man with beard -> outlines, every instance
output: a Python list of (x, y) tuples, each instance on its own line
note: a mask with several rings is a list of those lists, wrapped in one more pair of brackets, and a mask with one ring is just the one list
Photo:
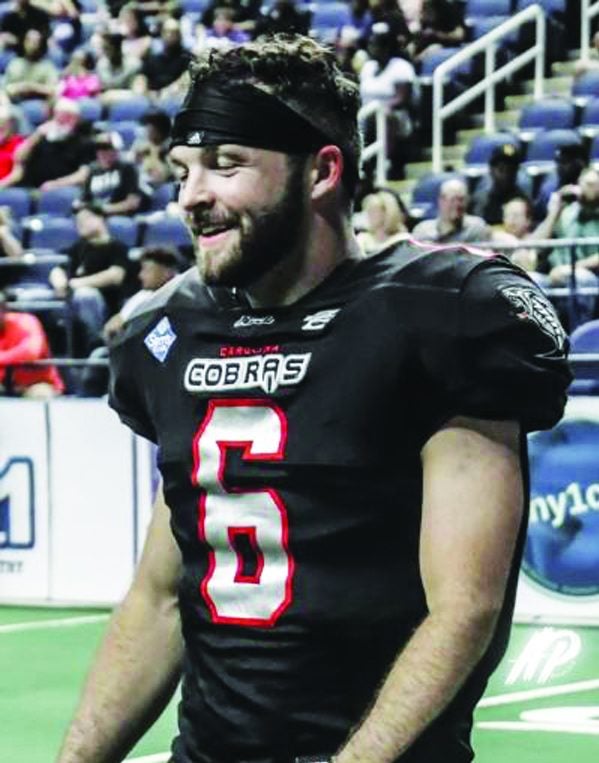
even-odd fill
[(558, 421), (570, 378), (564, 356), (565, 337), (547, 301), (526, 276), (503, 259), (478, 256), (461, 248), (419, 247), (409, 241), (362, 259), (350, 220), (359, 164), (358, 91), (336, 66), (334, 54), (307, 37), (281, 35), (206, 54), (192, 68), (192, 86), (174, 122), (171, 156), (181, 178), (179, 199), (194, 237), (197, 266), (169, 283), (132, 316), (112, 349), (111, 404), (135, 431), (158, 442), (163, 485), (134, 583), (111, 623), (58, 759), (60, 763), (105, 763), (121, 760), (164, 706), (182, 675), (179, 733), (171, 748), (174, 763), (334, 761), (338, 763), (461, 763), (473, 759), (469, 739), (473, 708), (506, 646), (525, 529), (526, 501), (525, 431)]

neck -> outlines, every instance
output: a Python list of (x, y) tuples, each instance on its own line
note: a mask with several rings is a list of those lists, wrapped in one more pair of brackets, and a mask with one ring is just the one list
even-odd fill
[(307, 236), (307, 246), (303, 244), (260, 279), (243, 290), (251, 306), (257, 308), (283, 306), (293, 304), (320, 284), (344, 261), (361, 259), (360, 249), (352, 227), (350, 218), (328, 219), (323, 215), (315, 218)]

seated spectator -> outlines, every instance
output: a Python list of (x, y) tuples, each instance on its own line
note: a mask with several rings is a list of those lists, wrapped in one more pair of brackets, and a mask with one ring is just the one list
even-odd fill
[(420, 221), (411, 232), (415, 239), (437, 243), (458, 242), (485, 242), (491, 238), (492, 230), (482, 217), (465, 214), (468, 206), (468, 192), (466, 182), (458, 178), (453, 178), (445, 181), (441, 184), (438, 200), (438, 215), (435, 219)]
[(60, 72), (47, 56), (48, 48), (48, 40), (37, 29), (30, 29), (25, 36), (23, 44), (23, 54), (10, 60), (4, 74), (2, 81), (3, 87), (12, 102), (33, 98), (49, 99), (55, 94)]
[(358, 232), (357, 237), (364, 253), (368, 256), (381, 249), (392, 240), (399, 240), (400, 236), (408, 237), (407, 213), (401, 202), (395, 194), (384, 190), (365, 196), (362, 202), (362, 211), (365, 217), (365, 229)]
[(70, 292), (78, 337), (77, 354), (86, 357), (92, 349), (102, 343), (102, 330), (107, 319), (119, 310), (126, 295), (130, 270), (127, 247), (121, 242), (112, 238), (108, 229), (102, 207), (92, 202), (78, 202), (75, 206), (77, 227), (80, 239), (64, 252), (69, 256), (68, 270), (56, 266), (51, 272), (49, 279), (51, 286), (58, 297), (66, 297)]
[(309, 12), (303, 8), (297, 6), (295, 0), (275, 0), (271, 7), (264, 7), (256, 20), (253, 34), (255, 38), (262, 34), (289, 33), (308, 34), (310, 29), (310, 21), (311, 17)]
[[(376, 99), (385, 105), (387, 120), (387, 134), (388, 156), (390, 163), (390, 177), (401, 177), (404, 165), (409, 153), (410, 138), (413, 132), (412, 112), (414, 107), (413, 88), (415, 80), (415, 70), (411, 63), (400, 56), (396, 38), (386, 23), (378, 23), (373, 26), (368, 48), (369, 59), (363, 65), (360, 71), (360, 91), (364, 105)], [(365, 124), (365, 139), (368, 144), (374, 137), (374, 115)]]
[[(507, 202), (503, 208), (503, 224), (493, 231), (492, 240), (498, 244), (516, 244), (530, 239), (534, 226), (533, 210), (531, 201), (526, 197), (517, 197)], [(536, 281), (545, 281), (537, 271), (538, 265), (538, 251), (530, 246), (516, 249), (510, 248), (503, 251), (499, 245), (498, 250), (503, 252), (512, 262), (533, 275)]]
[(564, 144), (557, 148), (555, 155), (556, 168), (544, 177), (539, 190), (535, 198), (535, 219), (540, 220), (544, 219), (547, 214), (547, 206), (552, 193), (568, 185), (576, 185), (582, 171), (587, 165), (587, 152), (582, 143)]
[(168, 19), (163, 24), (161, 30), (161, 39), (162, 47), (159, 52), (148, 54), (143, 62), (141, 72), (136, 81), (135, 90), (140, 93), (155, 93), (163, 96), (182, 87), (187, 81), (187, 69), (192, 57), (190, 52), (183, 47), (180, 25), (175, 19)]
[(95, 97), (100, 93), (102, 86), (99, 76), (95, 71), (95, 61), (93, 55), (88, 51), (80, 49), (73, 52), (68, 66), (64, 69), (59, 82), (57, 91), (59, 96), (72, 99), (77, 99), (87, 97)]
[(12, 216), (10, 208), (5, 206), (0, 206), (0, 258), (4, 257), (9, 258), (20, 258), (23, 254), (23, 248), (20, 242), (15, 236), (12, 230)]
[(32, 399), (48, 399), (61, 394), (64, 390), (64, 384), (55, 366), (33, 367), (21, 366), (16, 364), (48, 359), (50, 355), (48, 341), (42, 325), (36, 316), (23, 312), (10, 312), (7, 307), (6, 295), (0, 290), (0, 393), (9, 393)]
[(214, 12), (214, 18), (212, 26), (207, 29), (204, 42), (205, 46), (212, 48), (217, 48), (241, 43), (249, 40), (249, 34), (245, 31), (237, 27), (235, 20), (236, 13), (233, 8), (225, 7), (217, 7)]
[(50, 31), (50, 14), (36, 6), (29, 0), (14, 0), (13, 9), (5, 13), (0, 20), (0, 41), (4, 49), (14, 50), (19, 55), (24, 55), (24, 41), (28, 30), (37, 30), (44, 38), (48, 38)]
[(131, 56), (125, 56), (122, 49), (123, 36), (119, 34), (104, 32), (100, 37), (100, 44), (101, 52), (96, 65), (96, 71), (100, 79), (102, 88), (101, 101), (106, 104), (130, 98), (132, 85), (141, 68), (141, 61)]
[[(599, 171), (588, 167), (580, 175), (578, 186), (565, 186), (552, 194), (549, 203), (547, 216), (534, 232), (534, 237), (539, 239), (599, 237)], [(595, 245), (587, 245), (579, 244), (572, 253), (572, 247), (557, 247), (548, 255), (546, 269), (548, 273), (550, 286), (561, 287), (570, 285), (572, 274), (572, 255), (575, 261), (575, 279), (578, 286), (591, 287), (599, 287), (599, 247)], [(578, 317), (580, 322), (594, 318), (598, 298), (594, 295), (579, 295), (577, 299)]]
[(152, 38), (146, 22), (145, 13), (134, 3), (128, 3), (121, 8), (118, 16), (120, 31), (123, 36), (122, 48), (125, 56), (130, 56), (138, 60), (142, 61), (149, 52), (152, 45)]
[(514, 198), (527, 196), (526, 190), (518, 183), (518, 174), (521, 158), (519, 152), (512, 143), (506, 143), (496, 147), (493, 151), (488, 164), (489, 174), (483, 177), (473, 196), (469, 212), (482, 218), (491, 225), (501, 224), (503, 215), (503, 208), (506, 203)]
[(163, 111), (152, 111), (142, 117), (141, 122), (145, 127), (145, 135), (135, 141), (132, 147), (132, 152), (135, 163), (140, 167), (140, 178), (154, 188), (172, 179), (173, 175), (167, 159), (171, 122), (170, 117)]
[(453, 0), (423, 0), (419, 27), (413, 34), (413, 38), (410, 48), (411, 53), (416, 61), (421, 61), (423, 57), (433, 50), (443, 47), (450, 47), (462, 45), (466, 37), (466, 31), (464, 20), (463, 5)]
[(368, 0), (369, 11), (373, 26), (378, 23), (382, 23), (386, 24), (389, 31), (394, 40), (398, 50), (405, 52), (408, 57), (407, 48), (411, 35), (404, 13), (397, 0)]
[(47, 6), (46, 10), (50, 13), (54, 21), (51, 41), (61, 50), (69, 56), (83, 41), (83, 27), (81, 19), (82, 6), (80, 0), (51, 0), (45, 3)]
[[(81, 120), (79, 107), (75, 101), (61, 98), (54, 105), (51, 119), (39, 125), (33, 133), (25, 139), (15, 152), (15, 164), (10, 174), (0, 180), (0, 188), (17, 185), (44, 190), (72, 183), (68, 179), (87, 165), (93, 155), (90, 139), (88, 125)], [(57, 181), (66, 177), (68, 182)]]
[(18, 134), (16, 126), (16, 120), (11, 106), (7, 105), (0, 105), (0, 180), (8, 176), (12, 172), (15, 162), (15, 154), (18, 148), (26, 138), (22, 135)]
[(596, 32), (593, 36), (591, 45), (588, 57), (579, 59), (576, 63), (575, 76), (578, 77), (589, 71), (595, 71), (599, 70), (599, 32)]
[(149, 206), (151, 189), (141, 184), (138, 169), (134, 163), (121, 158), (122, 141), (119, 135), (113, 132), (99, 133), (94, 140), (96, 160), (85, 168), (82, 198), (86, 201), (101, 205), (104, 215), (128, 215), (143, 211)]

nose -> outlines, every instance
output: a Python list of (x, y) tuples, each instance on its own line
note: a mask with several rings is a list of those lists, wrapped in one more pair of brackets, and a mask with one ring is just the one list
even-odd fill
[(190, 171), (187, 178), (181, 185), (178, 198), (178, 202), (181, 208), (186, 212), (190, 212), (199, 207), (210, 208), (215, 203), (215, 197), (214, 193), (210, 188), (208, 174), (205, 168), (199, 167), (193, 167)]

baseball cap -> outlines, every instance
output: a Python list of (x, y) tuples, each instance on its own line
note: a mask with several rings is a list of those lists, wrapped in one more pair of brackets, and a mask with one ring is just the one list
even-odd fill
[(495, 147), (492, 152), (489, 162), (490, 165), (494, 165), (502, 162), (516, 165), (520, 165), (521, 157), (518, 147), (512, 143), (506, 142)]
[(114, 132), (101, 132), (94, 136), (93, 143), (96, 150), (110, 149), (119, 151), (123, 149), (124, 145), (122, 138), (118, 133), (113, 131)]

